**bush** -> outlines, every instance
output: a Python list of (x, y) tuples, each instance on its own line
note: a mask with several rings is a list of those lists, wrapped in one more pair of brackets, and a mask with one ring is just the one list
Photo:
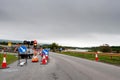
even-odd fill
[(104, 53), (108, 52), (111, 52), (112, 51), (111, 47), (107, 44), (105, 44), (99, 47), (101, 52), (106, 52)]

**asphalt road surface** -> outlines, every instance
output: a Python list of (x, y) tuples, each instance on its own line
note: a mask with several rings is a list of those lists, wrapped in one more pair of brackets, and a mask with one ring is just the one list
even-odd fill
[(84, 59), (73, 57), (65, 55), (53, 53), (51, 51), (50, 56), (50, 62), (46, 65), (41, 65), (40, 62), (36, 63), (32, 63), (30, 58), (28, 61), (28, 64), (22, 67), (18, 66), (17, 67), (17, 62), (14, 63), (8, 66), (11, 68), (5, 69), (0, 69), (0, 80), (120, 80), (120, 67), (115, 66), (107, 64), (106, 64), (99, 62), (91, 61)]

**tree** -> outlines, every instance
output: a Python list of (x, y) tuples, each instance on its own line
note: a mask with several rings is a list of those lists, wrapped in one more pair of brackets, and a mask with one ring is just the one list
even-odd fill
[(54, 53), (58, 48), (59, 47), (57, 43), (56, 44), (55, 42), (51, 44), (51, 48), (53, 51)]
[(98, 48), (100, 48), (100, 51), (105, 52), (111, 52), (112, 51), (111, 47), (107, 44), (104, 44)]
[(111, 49), (112, 47), (112, 52), (119, 53), (120, 53), (120, 46), (112, 46)]

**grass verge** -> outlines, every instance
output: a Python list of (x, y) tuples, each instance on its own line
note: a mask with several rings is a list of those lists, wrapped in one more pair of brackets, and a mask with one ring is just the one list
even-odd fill
[[(98, 54), (99, 62), (102, 62), (111, 64), (115, 65), (120, 66), (120, 54), (116, 54), (106, 53), (100, 53)], [(62, 52), (59, 54), (63, 54), (73, 56), (87, 59), (91, 60), (95, 60), (95, 52)]]
[[(7, 64), (10, 64), (16, 61), (17, 59), (17, 57), (15, 55), (7, 54), (6, 58)], [(3, 61), (3, 54), (0, 53), (0, 67)]]

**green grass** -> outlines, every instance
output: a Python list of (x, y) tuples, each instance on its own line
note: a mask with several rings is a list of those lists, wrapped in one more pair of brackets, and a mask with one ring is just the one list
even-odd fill
[[(6, 58), (7, 64), (10, 64), (17, 60), (17, 57), (14, 55), (7, 54)], [(0, 53), (0, 68), (1, 66), (1, 65), (3, 61), (3, 54)]]
[(116, 65), (120, 65), (120, 56), (114, 56), (113, 55), (112, 60), (110, 56), (101, 55), (103, 56), (99, 55), (99, 61), (102, 62), (108, 63)]
[[(116, 65), (120, 66), (120, 54), (114, 54), (110, 55), (112, 54), (101, 53), (99, 55), (98, 53), (99, 61), (100, 62), (102, 62)], [(95, 52), (90, 53), (86, 52), (62, 52), (59, 54), (63, 54), (73, 56), (87, 59), (91, 60), (95, 60)], [(112, 57), (111, 58), (111, 56), (112, 56)]]

